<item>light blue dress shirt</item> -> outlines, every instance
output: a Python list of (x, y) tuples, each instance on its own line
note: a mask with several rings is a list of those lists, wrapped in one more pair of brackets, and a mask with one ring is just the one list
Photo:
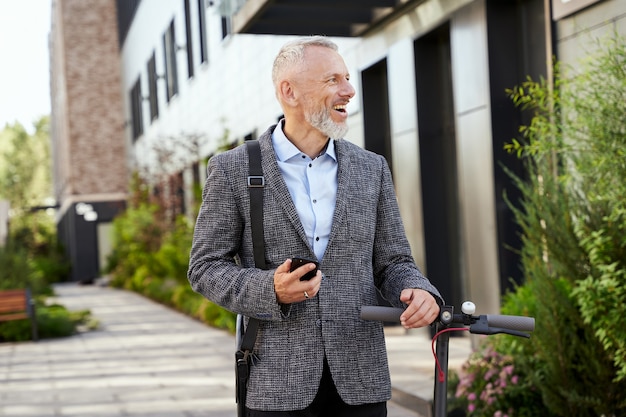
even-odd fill
[(337, 186), (337, 170), (338, 166), (333, 139), (330, 140), (325, 152), (313, 159), (303, 153), (287, 139), (282, 129), (282, 120), (276, 127), (272, 135), (272, 139), (277, 158), (277, 162), (296, 208), (310, 245), (319, 261), (321, 261), (329, 241), (336, 200)]

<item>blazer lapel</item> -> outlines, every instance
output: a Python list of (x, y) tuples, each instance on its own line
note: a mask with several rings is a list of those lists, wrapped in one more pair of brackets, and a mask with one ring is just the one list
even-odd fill
[(352, 175), (350, 169), (351, 165), (350, 160), (350, 155), (344, 146), (344, 139), (339, 140), (335, 140), (335, 150), (337, 155), (338, 165), (337, 181), (338, 181), (337, 193), (331, 233), (329, 238), (328, 247), (332, 245), (334, 239), (339, 230), (342, 230), (341, 225), (346, 221), (347, 211), (347, 194)]

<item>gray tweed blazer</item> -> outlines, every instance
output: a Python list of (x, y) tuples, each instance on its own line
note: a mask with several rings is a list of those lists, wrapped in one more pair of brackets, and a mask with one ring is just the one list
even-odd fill
[[(245, 146), (211, 157), (208, 167), (208, 177), (203, 190), (203, 200), (195, 227), (188, 277), (194, 290), (228, 310), (261, 320), (255, 350), (258, 361), (251, 367), (247, 407), (261, 410), (296, 410), (306, 408), (315, 397), (322, 374), (324, 355), (327, 360), (339, 393), (345, 402), (352, 405), (386, 401), (392, 396), (382, 323), (360, 320), (360, 306), (377, 304), (377, 288), (394, 306), (403, 307), (398, 297), (403, 288), (423, 288), (441, 299), (439, 294), (415, 265), (402, 223), (388, 166), (384, 158), (344, 140), (335, 140), (338, 163), (338, 188), (331, 235), (320, 269), (324, 273), (319, 295), (303, 302), (281, 307), (277, 302), (273, 285), (273, 270), (254, 269), (247, 184), (248, 158)], [(265, 179), (264, 201), (265, 255), (269, 267), (274, 268), (293, 256), (315, 258), (277, 164), (271, 138), (274, 125), (259, 138)]]

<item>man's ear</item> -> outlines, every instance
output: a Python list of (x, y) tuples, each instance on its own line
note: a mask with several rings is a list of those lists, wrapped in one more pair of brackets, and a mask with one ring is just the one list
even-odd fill
[(297, 100), (295, 92), (294, 87), (289, 81), (285, 80), (280, 82), (278, 92), (281, 101), (287, 105), (292, 106), (297, 105)]

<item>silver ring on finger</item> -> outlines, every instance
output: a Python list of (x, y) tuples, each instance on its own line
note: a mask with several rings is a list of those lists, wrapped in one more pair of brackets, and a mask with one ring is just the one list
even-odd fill
[(305, 291), (304, 290), (304, 295), (305, 299), (309, 299), (310, 298), (307, 292)]

